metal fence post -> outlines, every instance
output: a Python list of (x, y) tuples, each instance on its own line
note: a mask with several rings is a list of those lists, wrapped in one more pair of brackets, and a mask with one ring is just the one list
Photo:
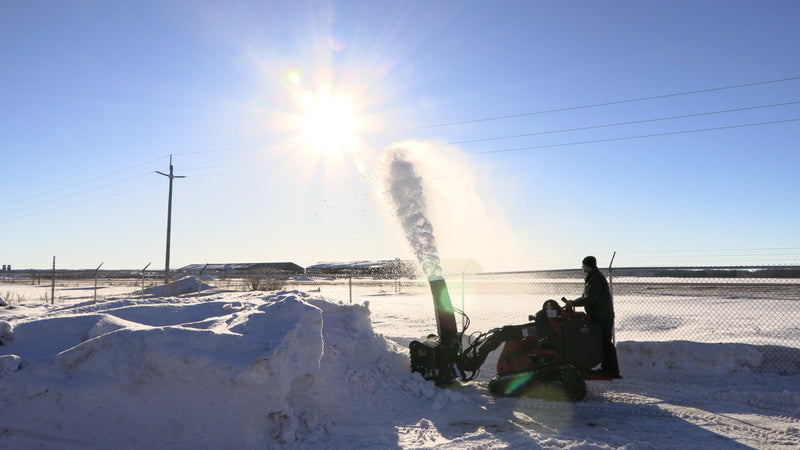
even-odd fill
[(144, 282), (145, 272), (151, 263), (150, 261), (142, 270), (141, 273), (141, 287), (142, 285), (141, 294), (140, 296), (142, 300), (144, 297), (144, 289), (145, 289), (144, 285), (145, 283)]
[(204, 267), (200, 270), (198, 277), (198, 295), (199, 295), (202, 289), (202, 274), (209, 264), (210, 263), (206, 263)]
[(100, 268), (103, 264), (103, 262), (101, 262), (101, 263), (97, 268), (95, 271), (94, 284), (94, 293), (93, 302), (97, 302), (97, 291), (98, 277), (98, 273)]
[(464, 330), (465, 326), (466, 317), (465, 304), (465, 274), (467, 269), (465, 266), (465, 268), (461, 275), (461, 280), (462, 298), (461, 307), (462, 305), (461, 311), (465, 314), (462, 314), (462, 331)]
[(51, 305), (54, 304), (55, 281), (55, 275), (56, 277), (55, 268), (55, 262), (56, 258), (55, 256), (53, 257), (52, 272), (51, 295)]
[[(613, 262), (617, 251), (614, 251), (611, 259), (609, 265), (609, 294), (613, 311), (613, 275), (612, 268)], [(615, 346), (616, 342), (615, 327), (612, 327), (612, 342)]]

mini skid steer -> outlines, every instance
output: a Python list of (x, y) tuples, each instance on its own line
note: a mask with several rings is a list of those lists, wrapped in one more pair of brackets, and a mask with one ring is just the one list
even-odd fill
[(419, 372), (427, 380), (443, 385), (457, 381), (469, 381), (475, 379), (490, 353), (503, 345), (497, 364), (497, 373), (489, 383), (489, 391), (496, 396), (525, 396), (558, 401), (578, 401), (584, 398), (587, 392), (585, 380), (611, 380), (611, 377), (592, 372), (592, 368), (601, 362), (603, 357), (601, 329), (586, 313), (576, 311), (570, 304), (562, 307), (554, 300), (545, 301), (542, 310), (528, 317), (528, 322), (520, 325), (508, 325), (482, 333), (474, 333), (464, 341), (464, 334), (468, 325), (468, 320), (462, 331), (458, 333), (455, 316), (445, 281), (439, 279), (430, 281), (430, 285), (435, 307), (438, 335), (430, 334), (425, 341), (412, 341), (409, 345), (412, 372)]

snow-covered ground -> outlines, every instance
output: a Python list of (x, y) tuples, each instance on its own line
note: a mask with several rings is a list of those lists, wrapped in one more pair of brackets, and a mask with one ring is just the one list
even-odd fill
[[(428, 307), (396, 307), (411, 300), (401, 294), (377, 296), (367, 304), (345, 304), (324, 294), (291, 290), (279, 292), (229, 292), (210, 288), (196, 294), (197, 279), (140, 295), (102, 288), (104, 301), (92, 302), (92, 294), (75, 289), (72, 300), (63, 291), (55, 305), (26, 301), (0, 311), (0, 448), (504, 448), (800, 448), (800, 342), (784, 348), (781, 375), (772, 370), (763, 348), (755, 345), (661, 340), (654, 328), (652, 341), (619, 341), (619, 359), (625, 378), (611, 382), (591, 381), (586, 399), (577, 403), (550, 402), (527, 398), (496, 398), (487, 393), (486, 382), (495, 370), (488, 361), (478, 382), (438, 388), (409, 371), (406, 343), (421, 336), (408, 334), (410, 321), (435, 330)], [(32, 299), (31, 287), (2, 285), (0, 294)]]

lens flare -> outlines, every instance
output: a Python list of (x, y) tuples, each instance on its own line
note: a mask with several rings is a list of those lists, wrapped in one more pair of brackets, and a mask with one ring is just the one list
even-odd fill
[(302, 79), (299, 71), (295, 69), (293, 69), (286, 73), (286, 78), (288, 82), (294, 85), (299, 85), (302, 81)]
[(344, 50), (345, 46), (344, 40), (342, 38), (339, 34), (335, 34), (330, 36), (328, 42), (329, 48), (334, 51), (340, 51)]
[(252, 98), (248, 100), (248, 104), (250, 111), (256, 114), (263, 114), (267, 112), (267, 108), (266, 103), (263, 98)]
[(522, 375), (513, 378), (507, 385), (505, 391), (505, 395), (515, 395), (519, 389), (527, 383), (532, 379), (532, 374), (520, 374)]

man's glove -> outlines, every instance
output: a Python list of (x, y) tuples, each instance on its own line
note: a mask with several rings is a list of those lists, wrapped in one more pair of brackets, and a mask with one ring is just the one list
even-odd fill
[(572, 303), (572, 301), (568, 300), (564, 297), (562, 297), (561, 300), (563, 302), (568, 306), (570, 306)]

